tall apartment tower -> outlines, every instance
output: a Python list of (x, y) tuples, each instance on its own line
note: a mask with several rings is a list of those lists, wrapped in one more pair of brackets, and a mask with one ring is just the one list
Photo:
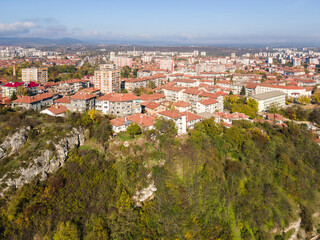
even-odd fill
[(171, 71), (175, 70), (174, 69), (174, 60), (170, 59), (164, 59), (160, 60), (160, 69)]
[(25, 82), (39, 82), (43, 83), (48, 81), (48, 69), (46, 68), (23, 68), (22, 71), (22, 81)]
[(112, 66), (113, 65), (102, 65), (104, 66), (100, 66), (100, 70), (96, 70), (94, 73), (94, 87), (100, 90), (101, 93), (106, 94), (117, 92), (120, 92), (121, 88), (121, 84), (120, 75), (121, 70)]

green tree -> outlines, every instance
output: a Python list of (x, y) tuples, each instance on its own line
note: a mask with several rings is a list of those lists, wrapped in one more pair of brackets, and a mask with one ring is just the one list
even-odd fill
[(246, 91), (244, 86), (243, 85), (240, 92), (240, 96), (241, 95), (245, 96), (246, 95)]
[(141, 134), (142, 130), (141, 132), (141, 128), (138, 124), (134, 123), (132, 123), (128, 126), (127, 131), (130, 135), (132, 137), (137, 136), (135, 135)]
[(149, 81), (147, 85), (148, 88), (155, 89), (156, 88), (156, 84), (152, 81)]
[(278, 104), (273, 103), (269, 105), (268, 110), (269, 113), (279, 113), (280, 109)]
[(256, 112), (258, 112), (259, 108), (257, 107), (259, 106), (258, 102), (254, 99), (250, 97), (251, 98), (248, 98), (246, 102), (248, 106), (249, 106)]
[(11, 101), (13, 101), (17, 99), (17, 93), (15, 92), (14, 91), (10, 98)]
[(53, 240), (76, 240), (80, 239), (79, 237), (79, 233), (76, 225), (68, 221), (67, 222), (63, 223), (65, 222), (60, 223), (53, 237)]
[(121, 76), (121, 78), (128, 78), (130, 76), (131, 72), (131, 68), (128, 66), (124, 66), (126, 67), (123, 67), (120, 74)]
[(23, 86), (18, 86), (17, 89), (17, 96), (28, 96), (29, 94), (28, 89)]
[(237, 112), (246, 114), (248, 116), (253, 119), (256, 117), (256, 113), (255, 109), (254, 109), (248, 105), (244, 104), (237, 104), (232, 107), (232, 112)]
[(316, 91), (313, 95), (312, 98), (315, 102), (320, 103), (320, 91)]
[(142, 94), (146, 92), (144, 88), (142, 87), (138, 88), (135, 88), (133, 91), (133, 93), (137, 95), (137, 96), (141, 96)]
[(310, 98), (309, 98), (306, 96), (300, 96), (297, 100), (297, 102), (304, 105), (308, 105), (310, 102), (311, 101)]

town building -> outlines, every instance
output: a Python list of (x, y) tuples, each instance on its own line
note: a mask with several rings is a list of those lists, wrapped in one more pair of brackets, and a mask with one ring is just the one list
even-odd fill
[(121, 117), (130, 115), (138, 113), (141, 113), (141, 103), (139, 98), (131, 94), (127, 93), (121, 94), (123, 93), (111, 93), (101, 97), (96, 100), (96, 111), (100, 111), (104, 114), (109, 114), (114, 115), (118, 117)]
[(48, 81), (48, 69), (46, 68), (22, 68), (22, 81), (25, 82), (37, 82), (44, 83)]
[(172, 71), (174, 70), (174, 60), (170, 59), (163, 59), (161, 60), (160, 61), (160, 69), (163, 69), (171, 72)]
[(110, 66), (106, 67), (100, 68), (100, 70), (96, 70), (94, 73), (94, 78), (95, 76), (94, 83), (94, 88), (95, 88), (99, 89), (101, 93), (106, 94), (117, 92), (121, 92), (121, 85), (120, 74), (121, 70), (117, 68), (111, 67), (113, 66)]
[(71, 97), (71, 105), (70, 110), (74, 112), (84, 112), (91, 109), (94, 109), (96, 96), (95, 94), (86, 93), (82, 92), (78, 92), (72, 96)]
[(162, 117), (168, 120), (173, 120), (175, 124), (176, 129), (178, 134), (185, 134), (186, 132), (187, 126), (186, 115), (183, 114), (176, 110), (165, 110), (167, 111), (159, 112), (157, 115), (160, 117)]
[(68, 110), (65, 106), (61, 105), (56, 105), (52, 106), (44, 110), (40, 111), (41, 114), (46, 114), (50, 116), (61, 117), (65, 117)]
[(21, 82), (8, 82), (2, 86), (2, 96), (5, 97), (11, 98), (13, 95), (17, 93), (17, 91), (18, 87), (22, 87), (26, 88), (31, 95), (37, 93), (38, 86), (40, 86), (37, 83), (33, 82), (25, 82), (27, 83)]
[(258, 103), (258, 111), (260, 112), (268, 110), (268, 109), (270, 105), (274, 105), (280, 107), (286, 106), (285, 105), (285, 98), (286, 94), (280, 91), (269, 91), (271, 92), (267, 92), (259, 94), (253, 95), (252, 98), (256, 100)]

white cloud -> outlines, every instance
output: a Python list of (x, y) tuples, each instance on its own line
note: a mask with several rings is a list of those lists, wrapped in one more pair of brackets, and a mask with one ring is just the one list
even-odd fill
[(8, 23), (10, 24), (4, 23), (0, 23), (0, 34), (3, 35), (15, 35), (21, 33), (26, 33), (33, 29), (37, 27), (37, 24), (36, 24), (32, 22), (16, 22), (14, 23)]

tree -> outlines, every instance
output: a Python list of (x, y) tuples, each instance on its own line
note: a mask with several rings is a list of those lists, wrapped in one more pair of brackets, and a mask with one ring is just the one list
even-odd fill
[(240, 92), (240, 96), (241, 95), (245, 96), (246, 95), (246, 91), (244, 86), (243, 85)]
[(124, 66), (126, 67), (123, 67), (120, 74), (121, 76), (121, 78), (128, 78), (131, 73), (131, 68), (128, 66)]
[(280, 109), (279, 110), (279, 105), (274, 103), (273, 103), (269, 105), (268, 110), (269, 113), (278, 113)]
[(256, 112), (258, 112), (259, 108), (258, 106), (259, 106), (258, 102), (254, 99), (250, 97), (251, 98), (248, 98), (246, 102), (248, 106), (249, 106)]
[(17, 93), (15, 92), (14, 91), (10, 98), (11, 102), (12, 101), (17, 99)]
[(135, 88), (133, 91), (133, 93), (137, 95), (137, 96), (141, 96), (142, 94), (146, 92), (144, 88), (142, 87), (138, 88)]
[(17, 89), (17, 96), (28, 96), (29, 94), (28, 89), (22, 86), (18, 86)]
[(63, 223), (65, 222), (60, 223), (53, 237), (53, 240), (78, 240), (79, 238), (79, 233), (76, 225), (68, 221), (67, 222)]
[(315, 102), (320, 103), (320, 91), (316, 91), (313, 95), (312, 97)]
[(237, 112), (246, 114), (248, 116), (253, 119), (256, 117), (256, 113), (255, 108), (254, 110), (251, 106), (244, 104), (238, 104), (232, 107), (232, 112)]
[(128, 93), (127, 89), (124, 89), (120, 92), (123, 93)]
[(158, 132), (163, 134), (174, 135), (177, 133), (177, 128), (176, 130), (175, 124), (173, 120), (168, 120), (162, 117), (155, 119), (155, 127)]
[(133, 137), (139, 134), (141, 134), (142, 130), (141, 132), (141, 127), (137, 124), (135, 123), (131, 123), (127, 129), (127, 133), (129, 133), (131, 137)]
[(309, 120), (318, 124), (320, 124), (320, 110), (319, 108), (315, 108), (309, 115)]
[(147, 85), (148, 88), (155, 89), (156, 88), (156, 84), (152, 81), (149, 81)]
[(311, 100), (306, 96), (300, 96), (297, 100), (298, 103), (305, 105), (309, 104)]

